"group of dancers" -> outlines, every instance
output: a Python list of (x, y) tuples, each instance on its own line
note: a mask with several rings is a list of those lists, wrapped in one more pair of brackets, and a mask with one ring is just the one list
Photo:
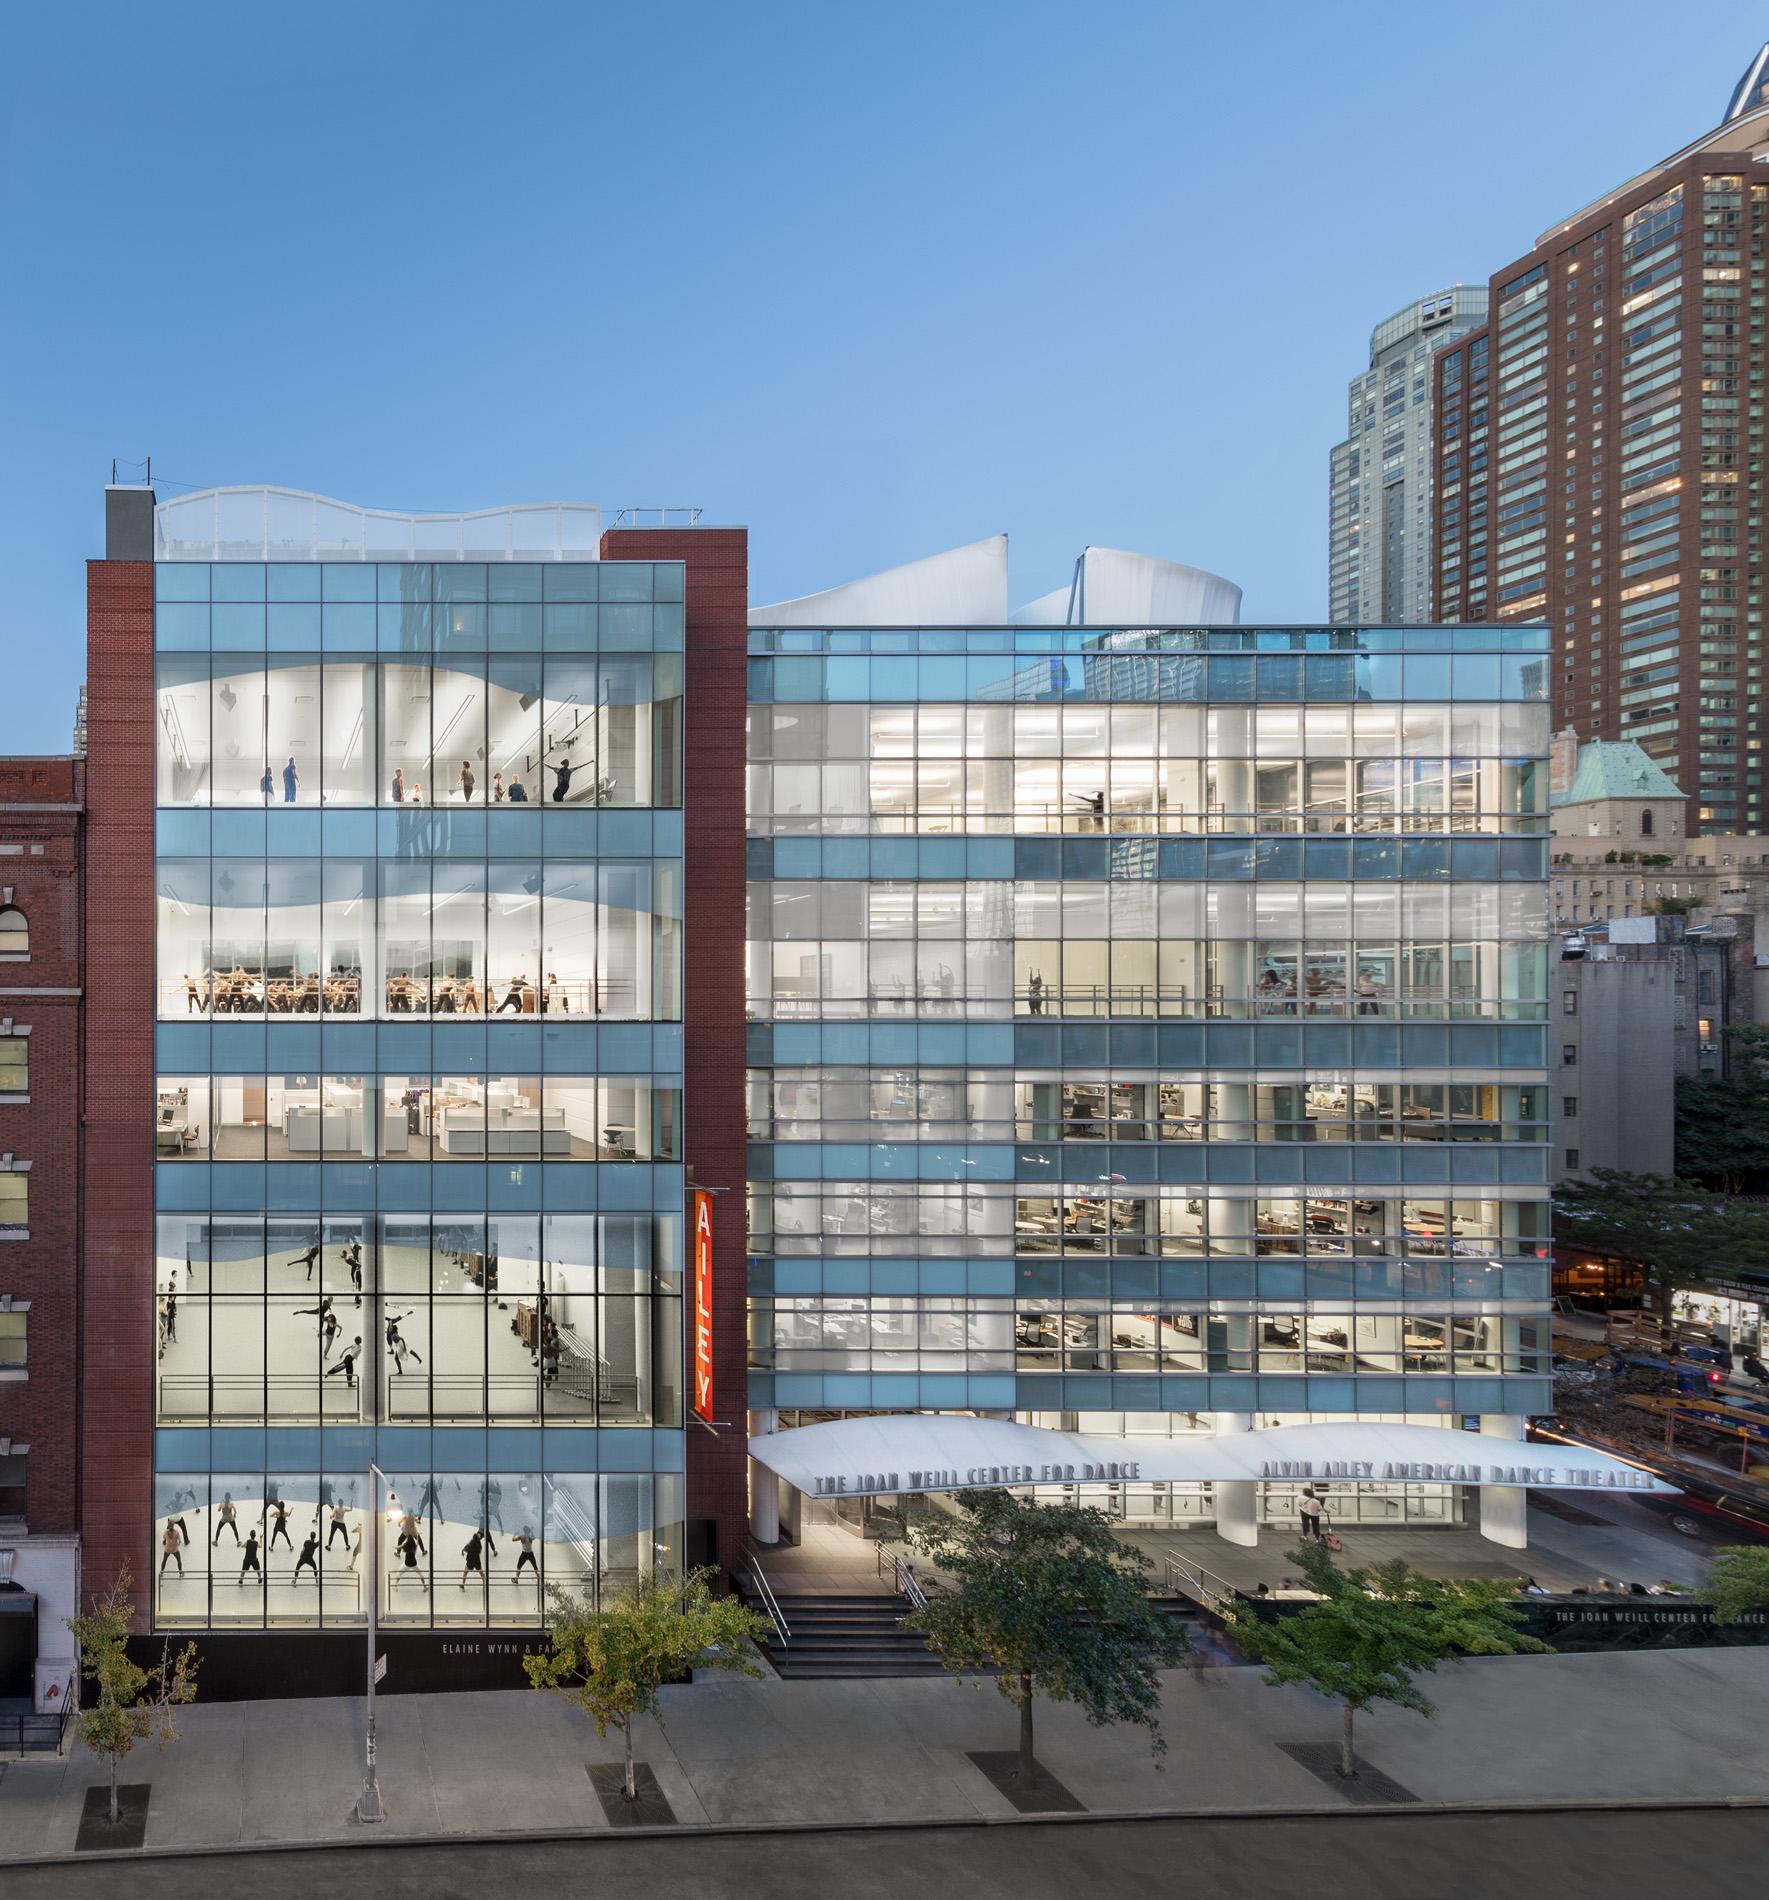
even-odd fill
[[(299, 1585), (305, 1572), (319, 1585), (322, 1555), (327, 1561), (337, 1541), (345, 1543), (347, 1573), (358, 1575), (364, 1534), (361, 1522), (351, 1524), (347, 1505), (337, 1502), (316, 1504), (312, 1525), (297, 1553), (290, 1534), (290, 1508), (286, 1500), (272, 1496), (241, 1538), (239, 1509), (229, 1489), (218, 1506), (211, 1549), (219, 1548), (224, 1530), (231, 1533), (241, 1560), (237, 1582), (242, 1588), (249, 1576), (265, 1584), (264, 1561), (274, 1552), (279, 1538), (295, 1560), (290, 1582)], [(392, 1587), (396, 1592), (408, 1578), (415, 1579), (422, 1591), (429, 1592), (425, 1519), (410, 1511), (401, 1514), (394, 1541)], [(465, 1541), (459, 1588), (465, 1592), (470, 1577), (477, 1576), (483, 1588), (491, 1581), (488, 1561), (498, 1556), (491, 1523), (498, 1514), (495, 1481), (481, 1485), (481, 1520)], [(187, 1492), (167, 1518), (161, 1541), (160, 1575), (172, 1564), (184, 1576), (183, 1553), (191, 1541), (186, 1514), (194, 1494)], [(526, 1569), (540, 1583), (533, 1528), (525, 1523), (513, 1539), (517, 1551), (511, 1581), (519, 1585)], [(436, 1506), (434, 1479), (427, 1483), (424, 1501)], [(322, 1551), (320, 1532), (322, 1523), (328, 1525)]]

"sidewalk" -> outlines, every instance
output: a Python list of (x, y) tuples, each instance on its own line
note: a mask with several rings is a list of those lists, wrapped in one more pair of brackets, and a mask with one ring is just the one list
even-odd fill
[[(1432, 1722), (1395, 1710), (1358, 1718), (1359, 1754), (1425, 1802), (1759, 1796), (1769, 1793), (1769, 1731), (1757, 1715), (1769, 1690), (1769, 1649), (1478, 1659), (1424, 1680), (1440, 1711)], [(993, 1688), (956, 1680), (750, 1681), (719, 1677), (665, 1692), (666, 1733), (648, 1723), (635, 1740), (683, 1823), (893, 1821), (1007, 1816), (1012, 1810), (965, 1755), (1015, 1745), (1014, 1714)], [(1336, 1741), (1338, 1709), (1300, 1690), (1267, 1688), (1257, 1667), (1175, 1672), (1166, 1682), (1163, 1719), (1170, 1751), (1164, 1773), (1153, 1766), (1140, 1730), (1090, 1728), (1073, 1708), (1039, 1708), (1038, 1756), (1091, 1811), (1345, 1808), (1346, 1797), (1285, 1754), (1282, 1743)], [(605, 1826), (583, 1764), (619, 1759), (619, 1745), (553, 1696), (517, 1692), (381, 1699), (381, 1785), (391, 1819), (380, 1833), (411, 1837)], [(184, 1736), (161, 1754), (139, 1748), (124, 1767), (124, 1781), (152, 1781), (148, 1848), (361, 1839), (348, 1818), (362, 1775), (360, 1700), (199, 1705), (183, 1714)], [(80, 1753), (68, 1761), (8, 1763), (0, 1780), (0, 1860), (71, 1853), (85, 1789), (106, 1779), (100, 1765)]]

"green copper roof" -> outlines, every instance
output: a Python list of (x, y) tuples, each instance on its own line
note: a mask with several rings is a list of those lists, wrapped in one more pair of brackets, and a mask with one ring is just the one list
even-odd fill
[(1605, 799), (1682, 798), (1681, 790), (1635, 741), (1591, 742), (1580, 745), (1574, 778), (1567, 791), (1553, 795), (1552, 805), (1562, 806)]

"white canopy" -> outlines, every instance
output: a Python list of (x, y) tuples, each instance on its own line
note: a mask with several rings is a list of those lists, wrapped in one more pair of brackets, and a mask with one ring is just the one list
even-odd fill
[(1430, 1426), (1353, 1421), (1296, 1425), (1234, 1433), (1125, 1438), (1062, 1432), (970, 1415), (894, 1414), (853, 1417), (749, 1438), (750, 1455), (809, 1496), (872, 1495), (979, 1488), (1121, 1482), (1282, 1481), (1349, 1483), (1443, 1483), (1674, 1494), (1675, 1488), (1642, 1469), (1587, 1447), (1541, 1444)]

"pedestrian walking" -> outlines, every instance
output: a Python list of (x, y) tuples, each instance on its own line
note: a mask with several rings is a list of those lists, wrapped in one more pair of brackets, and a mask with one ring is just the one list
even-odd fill
[(1299, 1513), (1301, 1534), (1304, 1540), (1321, 1541), (1323, 1505), (1312, 1486), (1306, 1486), (1299, 1501)]

